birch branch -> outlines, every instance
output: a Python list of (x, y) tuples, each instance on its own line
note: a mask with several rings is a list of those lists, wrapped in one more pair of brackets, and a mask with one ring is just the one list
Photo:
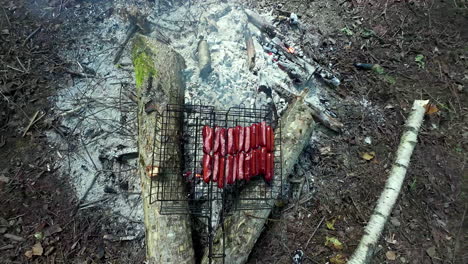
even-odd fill
[(403, 134), (396, 154), (396, 158), (391, 170), (389, 178), (388, 178), (384, 189), (378, 201), (373, 214), (364, 230), (364, 234), (356, 250), (347, 264), (358, 264), (369, 263), (371, 259), (385, 225), (397, 199), (401, 189), (405, 177), (412, 153), (417, 142), (417, 137), (425, 112), (425, 106), (430, 101), (426, 100), (415, 100), (410, 115), (407, 120), (405, 126), (405, 130)]

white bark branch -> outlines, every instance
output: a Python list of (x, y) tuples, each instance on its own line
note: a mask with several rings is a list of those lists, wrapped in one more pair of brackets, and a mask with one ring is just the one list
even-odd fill
[(356, 264), (369, 263), (375, 248), (394, 205), (399, 195), (403, 183), (413, 150), (417, 142), (417, 137), (425, 112), (425, 106), (430, 101), (426, 100), (415, 100), (410, 115), (407, 120), (405, 126), (405, 130), (403, 134), (396, 154), (396, 158), (391, 170), (390, 175), (383, 190), (372, 215), (365, 229), (364, 234), (357, 248), (347, 264)]

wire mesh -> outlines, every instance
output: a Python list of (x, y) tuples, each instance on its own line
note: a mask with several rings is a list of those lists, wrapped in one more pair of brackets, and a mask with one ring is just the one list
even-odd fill
[[(208, 217), (213, 222), (218, 221), (221, 209), (224, 215), (228, 212), (240, 210), (255, 210), (271, 208), (281, 189), (282, 170), (281, 165), (281, 127), (273, 121), (272, 109), (266, 108), (233, 107), (227, 110), (218, 110), (211, 106), (187, 104), (185, 105), (168, 105), (161, 118), (161, 124), (156, 124), (155, 132), (160, 134), (160, 148), (155, 148), (153, 165), (159, 168), (160, 175), (152, 182), (151, 195), (153, 201), (161, 201), (161, 214), (191, 214)], [(227, 128), (239, 126), (245, 127), (264, 122), (273, 128), (274, 134), (274, 176), (271, 182), (265, 181), (262, 175), (255, 176), (248, 181), (244, 180), (238, 180), (233, 184), (226, 185), (219, 189), (217, 183), (212, 181), (204, 182), (200, 176), (203, 175), (202, 159), (204, 154), (203, 149), (203, 139), (202, 130), (204, 126)]]

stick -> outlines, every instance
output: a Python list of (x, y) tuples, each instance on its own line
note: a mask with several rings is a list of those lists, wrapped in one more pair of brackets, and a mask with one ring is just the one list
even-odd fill
[(356, 264), (369, 263), (375, 249), (378, 241), (394, 205), (397, 199), (403, 183), (413, 150), (417, 142), (417, 136), (424, 117), (425, 109), (424, 105), (428, 104), (429, 100), (415, 100), (410, 115), (407, 120), (405, 126), (405, 131), (402, 136), (396, 155), (396, 158), (384, 189), (379, 199), (372, 215), (364, 231), (364, 234), (356, 250), (348, 263), (349, 264)]
[(138, 30), (140, 28), (134, 23), (132, 23), (129, 32), (121, 46), (119, 48), (114, 59), (113, 63), (114, 65), (118, 63), (123, 52), (126, 46), (129, 41)]
[(314, 231), (309, 238), (304, 248), (305, 249), (307, 249), (308, 245), (309, 245), (310, 241), (313, 237), (322, 224), (325, 218), (325, 216), (323, 216), (321, 220), (317, 226)]
[(245, 38), (247, 53), (247, 65), (250, 71), (252, 71), (255, 66), (255, 63), (256, 53), (252, 37), (249, 31), (245, 34)]
[(40, 26), (29, 35), (27, 37), (24, 41), (22, 45), (24, 46), (28, 40), (32, 38), (41, 28), (43, 26)]
[(25, 129), (22, 135), (22, 137), (25, 137), (26, 133), (29, 131), (30, 127), (34, 124), (37, 117), (39, 113), (39, 111), (36, 111), (32, 118), (31, 118), (29, 123), (27, 127)]

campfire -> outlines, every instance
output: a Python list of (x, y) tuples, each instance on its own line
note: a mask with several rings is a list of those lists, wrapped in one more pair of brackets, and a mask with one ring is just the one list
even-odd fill
[[(142, 183), (145, 221), (166, 221), (165, 215), (178, 215), (181, 222), (190, 221), (182, 215), (193, 214), (207, 227), (200, 232), (207, 238), (206, 260), (210, 262), (225, 258), (233, 243), (218, 236), (225, 237), (224, 226), (229, 217), (238, 217), (238, 210), (255, 210), (261, 213), (272, 208), (275, 200), (281, 195), (283, 178), (289, 174), (300, 152), (310, 138), (312, 115), (334, 130), (339, 130), (341, 125), (322, 103), (327, 101), (330, 96), (326, 86), (338, 87), (340, 80), (326, 67), (318, 64), (305, 55), (295, 38), (300, 22), (295, 14), (290, 14), (281, 27), (274, 25), (275, 18), (268, 14), (259, 14), (238, 4), (215, 3), (209, 4), (189, 2), (162, 12), (147, 8), (143, 12), (121, 8), (129, 26), (127, 32), (117, 30), (121, 43), (111, 59), (87, 58), (86, 64), (100, 76), (113, 72), (116, 76), (101, 82), (92, 79), (83, 79), (64, 91), (57, 101), (57, 108), (66, 109), (62, 124), (64, 130), (78, 130), (83, 132), (78, 142), (81, 147), (64, 167), (77, 175), (75, 185), (83, 203), (102, 197), (102, 189), (110, 191), (124, 180), (130, 188), (137, 191)], [(272, 160), (262, 163), (270, 169), (226, 179), (222, 186), (212, 171), (220, 158), (217, 152), (203, 153), (203, 137), (201, 131), (204, 126), (228, 129), (239, 127), (251, 127), (265, 122), (274, 130), (274, 150), (258, 156), (258, 160)], [(116, 197), (107, 203), (114, 211), (125, 214), (132, 219), (142, 219), (143, 212), (136, 197)], [(232, 157), (235, 171), (241, 167), (239, 158), (252, 157), (250, 152), (241, 151), (235, 155), (220, 156), (226, 166)], [(190, 229), (173, 230), (185, 248), (192, 244), (188, 237)], [(168, 58), (165, 70), (156, 67), (151, 60), (156, 55)], [(169, 83), (159, 80), (163, 75), (181, 72)], [(141, 182), (133, 176), (135, 167), (142, 167)], [(138, 130), (139, 159), (135, 159), (137, 142), (132, 132)], [(136, 94), (128, 83), (135, 71)], [(103, 31), (113, 23), (125, 23), (118, 19), (103, 24)], [(95, 119), (83, 119), (74, 113), (91, 114)], [(153, 236), (147, 232), (148, 247), (160, 234)], [(137, 112), (130, 110), (136, 103), (143, 108)], [(290, 142), (282, 155), (281, 142)], [(121, 171), (117, 177), (104, 171)], [(158, 93), (149, 96), (150, 89), (160, 89)], [(289, 132), (283, 139), (281, 131), (285, 129)], [(120, 107), (107, 107), (117, 102)], [(89, 107), (77, 106), (76, 101)], [(142, 226), (136, 226), (134, 230), (141, 230)], [(138, 113), (139, 123), (134, 122)], [(125, 84), (115, 79), (126, 80)], [(306, 111), (300, 105), (307, 105)], [(148, 90), (140, 90), (144, 85)]]

